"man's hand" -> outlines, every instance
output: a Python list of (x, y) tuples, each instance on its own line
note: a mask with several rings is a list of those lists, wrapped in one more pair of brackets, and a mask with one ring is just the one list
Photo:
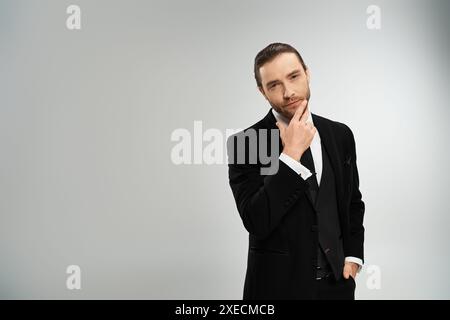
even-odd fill
[(346, 279), (350, 278), (349, 277), (350, 275), (354, 279), (356, 278), (356, 274), (359, 268), (359, 265), (353, 262), (345, 262), (344, 268), (343, 271), (343, 277)]
[[(300, 160), (302, 155), (310, 146), (316, 132), (316, 128), (310, 123), (305, 123), (309, 115), (309, 110), (306, 108), (307, 100), (303, 100), (302, 105), (298, 107), (288, 126), (278, 121), (276, 124), (280, 131), (280, 137), (284, 146), (283, 153), (298, 161)], [(301, 115), (302, 110), (306, 111)]]

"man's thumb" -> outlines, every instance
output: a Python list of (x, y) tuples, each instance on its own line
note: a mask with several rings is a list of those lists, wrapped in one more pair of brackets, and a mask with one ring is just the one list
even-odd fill
[(282, 123), (278, 122), (276, 122), (276, 125), (280, 130), (281, 131), (286, 128), (284, 126)]
[(350, 275), (350, 272), (344, 267), (343, 273), (343, 277), (346, 279), (348, 279)]

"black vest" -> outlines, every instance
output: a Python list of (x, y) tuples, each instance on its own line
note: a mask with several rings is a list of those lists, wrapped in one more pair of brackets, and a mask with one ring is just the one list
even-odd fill
[(307, 149), (302, 157), (301, 162), (314, 174), (307, 180), (310, 186), (308, 191), (312, 200), (317, 217), (317, 221), (319, 245), (317, 249), (317, 260), (314, 264), (322, 268), (330, 267), (336, 279), (341, 279), (344, 262), (343, 246), (339, 219), (335, 177), (327, 151), (321, 143), (322, 155), (322, 160), (323, 166), (320, 187), (318, 186), (310, 148)]

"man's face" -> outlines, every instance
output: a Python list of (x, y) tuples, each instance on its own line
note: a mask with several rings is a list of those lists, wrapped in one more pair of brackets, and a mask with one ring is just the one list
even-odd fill
[(259, 69), (261, 78), (262, 88), (258, 88), (274, 109), (290, 120), (298, 108), (301, 107), (301, 102), (305, 99), (309, 101), (310, 97), (309, 81), (310, 77), (309, 72), (309, 68), (305, 71), (296, 54), (292, 53), (282, 53), (277, 56), (271, 61), (265, 64)]

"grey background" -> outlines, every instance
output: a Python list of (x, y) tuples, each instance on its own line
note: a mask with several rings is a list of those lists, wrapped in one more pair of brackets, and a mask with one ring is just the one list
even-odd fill
[[(355, 134), (362, 194), (366, 205), (366, 266), (357, 278), (357, 299), (450, 299), (449, 252), (449, 161), (449, 36), (450, 2), (446, 1), (195, 1), (34, 1), (0, 0), (0, 298), (87, 299), (241, 299), (246, 264), (247, 234), (240, 220), (228, 185), (226, 164), (174, 165), (171, 160), (171, 132), (180, 127), (193, 132), (194, 120), (202, 120), (204, 129), (246, 128), (267, 114), (269, 107), (257, 90), (252, 75), (254, 55), (271, 41), (287, 42), (298, 48), (311, 70), (311, 112), (348, 124)], [(72, 32), (66, 28), (66, 7), (72, 3), (82, 7), (82, 30)], [(82, 271), (82, 290), (66, 290), (66, 266), (78, 264)], [(367, 7), (372, 4), (381, 6), (381, 31), (366, 29)], [(370, 290), (366, 285), (370, 264), (381, 269), (381, 290)]]

